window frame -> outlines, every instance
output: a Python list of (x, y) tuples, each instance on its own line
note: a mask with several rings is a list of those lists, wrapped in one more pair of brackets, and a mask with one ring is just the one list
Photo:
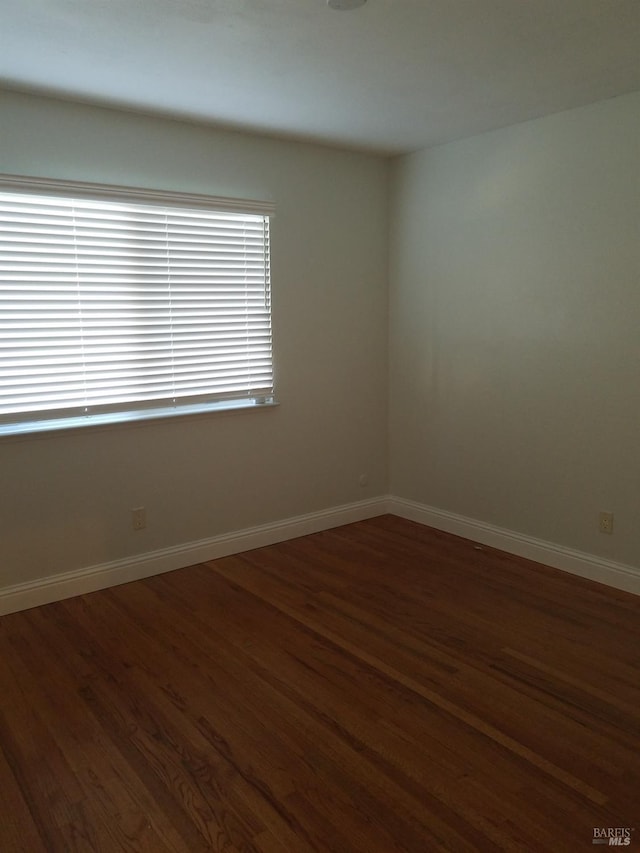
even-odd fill
[[(59, 414), (53, 405), (36, 413), (27, 411), (0, 416), (0, 436), (26, 434), (174, 417), (235, 409), (266, 408), (277, 405), (273, 385), (272, 310), (270, 288), (270, 243), (268, 237), (269, 224), (275, 213), (275, 207), (272, 202), (194, 194), (114, 185), (0, 174), (0, 193), (54, 197), (86, 201), (148, 206), (157, 212), (158, 208), (166, 209), (178, 215), (178, 211), (196, 211), (264, 217), (267, 224), (267, 236), (263, 245), (265, 310), (268, 323), (268, 352), (271, 383), (267, 393), (250, 394), (248, 389), (231, 398), (222, 398), (219, 391), (216, 399), (203, 400), (201, 395), (181, 398), (183, 402), (174, 400), (167, 406), (166, 396), (158, 397), (155, 405), (140, 398), (127, 404), (120, 404), (108, 410), (67, 416)], [(132, 257), (123, 252), (119, 257), (124, 259)]]

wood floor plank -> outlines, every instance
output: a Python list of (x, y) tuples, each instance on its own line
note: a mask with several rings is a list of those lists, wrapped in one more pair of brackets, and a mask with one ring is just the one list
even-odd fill
[[(319, 620), (299, 606), (280, 600), (278, 606), (286, 613), (329, 640), (344, 651), (355, 657), (375, 670), (383, 673), (392, 681), (403, 686), (452, 716), (550, 775), (575, 789), (595, 803), (603, 804), (607, 799), (605, 794), (559, 767), (555, 763), (529, 748), (526, 744), (511, 737), (504, 731), (496, 728), (480, 716), (467, 710), (465, 706), (452, 701), (391, 665), (381, 658), (373, 655), (334, 631), (322, 626)], [(232, 576), (234, 583), (240, 584), (264, 600), (274, 603), (273, 594), (267, 590), (261, 578), (250, 579), (239, 568), (238, 560), (230, 570), (218, 565), (215, 570), (224, 573), (228, 580)]]
[[(329, 651), (318, 644), (318, 638), (298, 633), (295, 651), (287, 651), (290, 645), (285, 636), (280, 636), (274, 646), (270, 645), (278, 631), (268, 619), (275, 611), (270, 614), (262, 610), (263, 626), (266, 634), (261, 643), (250, 646), (246, 651), (261, 668), (266, 679), (272, 671), (287, 675), (286, 683), (279, 682), (280, 695), (271, 696), (269, 704), (278, 703), (278, 714), (284, 717), (288, 711), (282, 697), (290, 698), (289, 704), (297, 713), (304, 712), (299, 726), (305, 730), (318, 728), (317, 738), (323, 740), (323, 750), (327, 753), (331, 741), (337, 750), (346, 743), (349, 747), (338, 757), (339, 765), (349, 761), (349, 751), (355, 749), (361, 760), (379, 756), (372, 747), (369, 751), (363, 739), (365, 731), (370, 730), (369, 743), (377, 747), (377, 727), (380, 721), (380, 714), (385, 712), (382, 700), (390, 685), (382, 684), (372, 708), (365, 715), (357, 693), (350, 684), (348, 713), (341, 714), (339, 724), (333, 719), (334, 706), (326, 690), (328, 679), (324, 676), (318, 679), (318, 673), (310, 675), (308, 671), (319, 659), (317, 654)], [(424, 813), (429, 793), (423, 788), (414, 803), (416, 816)], [(396, 762), (401, 761), (403, 749), (388, 750)], [(309, 659), (307, 663), (300, 660), (305, 644), (309, 645)], [(371, 780), (371, 766), (364, 768), (363, 780)], [(225, 636), (231, 635), (232, 627), (225, 623), (223, 629)], [(304, 749), (308, 755), (314, 748), (314, 743), (306, 743)], [(252, 602), (245, 601), (242, 610), (250, 613)], [(443, 802), (438, 800), (435, 812), (446, 810)], [(219, 653), (224, 643), (221, 636), (215, 642)], [(224, 601), (223, 589), (218, 589), (216, 599)], [(394, 796), (393, 792), (386, 790), (385, 798)], [(165, 578), (156, 581), (165, 584), (171, 582)], [(459, 829), (463, 821), (459, 815), (457, 823)], [(318, 714), (317, 707), (324, 708), (324, 713)], [(331, 769), (335, 780), (337, 768)], [(252, 685), (251, 693), (255, 693), (256, 685)], [(216, 623), (225, 615), (219, 614)], [(367, 671), (367, 677), (371, 679), (372, 673)], [(243, 642), (243, 632), (238, 642)], [(355, 729), (350, 723), (356, 721)], [(233, 609), (227, 606), (226, 613)], [(352, 767), (352, 776), (357, 772)], [(349, 673), (355, 677), (356, 671)], [(415, 751), (416, 745), (409, 747)], [(353, 788), (353, 778), (349, 787)], [(354, 713), (356, 704), (359, 709)]]
[(494, 851), (571, 851), (589, 848), (594, 827), (640, 827), (640, 599), (392, 516), (383, 516), (0, 619), (0, 853), (91, 851), (271, 853), (410, 853)]
[[(32, 612), (28, 631), (24, 635), (14, 632), (12, 638), (17, 658), (31, 674), (38, 686), (37, 703), (46, 703), (46, 725), (68, 762), (86, 797), (118, 843), (110, 840), (107, 849), (120, 845), (125, 850), (164, 853), (182, 848), (182, 844), (156, 803), (138, 783), (138, 778), (106, 736), (100, 721), (87, 711), (87, 703), (78, 700), (77, 691), (75, 650), (55, 636), (52, 617), (54, 608)], [(37, 642), (37, 646), (29, 650), (29, 644)]]
[[(310, 784), (315, 808), (326, 808), (328, 826), (343, 814), (342, 820), (351, 821), (358, 820), (359, 811), (354, 809), (350, 797), (360, 789), (360, 796), (370, 778), (367, 768), (357, 772), (353, 769), (348, 779), (340, 768), (351, 759), (351, 748), (340, 751), (342, 743), (328, 725), (326, 720), (322, 719), (294, 692), (292, 701), (286, 684), (279, 680), (272, 684), (268, 675), (274, 669), (287, 676), (287, 681), (296, 680), (285, 660), (275, 664), (271, 658), (261, 671), (267, 682), (253, 677), (249, 655), (265, 648), (265, 640), (258, 644), (245, 644), (246, 631), (242, 630), (238, 638), (243, 670), (242, 682), (237, 685), (237, 701), (243, 705), (245, 717), (250, 707), (255, 710), (252, 727), (260, 728), (259, 715), (268, 718), (272, 732), (279, 729), (281, 736), (277, 739), (281, 760), (294, 767), (297, 784), (304, 789)], [(227, 607), (215, 620), (217, 628), (211, 627), (212, 632), (221, 631), (210, 645), (207, 641), (206, 627), (200, 632), (198, 642), (200, 653), (208, 647), (217, 660), (210, 659), (209, 667), (215, 671), (223, 661), (227, 666), (224, 677), (225, 692), (231, 696), (234, 692), (233, 669), (233, 653), (226, 641), (232, 633), (232, 624), (218, 625), (225, 613), (233, 612), (231, 607)], [(395, 849), (396, 842), (393, 836), (385, 840), (385, 827), (379, 827), (377, 843), (383, 851)], [(277, 611), (267, 612), (262, 609), (262, 626), (271, 635), (278, 633), (269, 618), (278, 617)], [(189, 621), (192, 635), (197, 630), (198, 618), (191, 608), (184, 614)], [(378, 803), (371, 803), (369, 821), (375, 813), (386, 807)], [(171, 584), (166, 577), (153, 581), (154, 587)], [(416, 804), (416, 815), (425, 811), (424, 798)], [(240, 609), (244, 613), (250, 611), (250, 602), (246, 600)], [(328, 785), (318, 785), (318, 775), (327, 777)], [(279, 648), (285, 649), (291, 644), (282, 636)], [(224, 601), (223, 589), (217, 589), (217, 602)], [(328, 757), (336, 755), (329, 768), (324, 767)], [(269, 708), (277, 713), (269, 721)], [(255, 696), (262, 692), (266, 694), (256, 701)], [(180, 597), (180, 589), (175, 588), (175, 597)], [(390, 812), (388, 820), (392, 821), (395, 817)], [(272, 733), (270, 737), (274, 741), (277, 737)], [(320, 753), (316, 744), (322, 744)], [(296, 634), (298, 641), (305, 639)], [(315, 736), (309, 739), (309, 731)], [(277, 754), (272, 760), (278, 762)], [(403, 832), (398, 826), (396, 832)]]
[[(28, 803), (32, 818), (47, 849), (72, 850), (88, 849), (97, 850), (109, 849), (104, 844), (104, 835), (108, 830), (102, 822), (86, 814), (84, 792), (46, 723), (47, 703), (39, 693), (39, 688), (15, 657), (12, 646), (8, 644), (0, 658), (0, 682), (3, 686), (3, 713), (0, 719), (0, 742)], [(18, 614), (11, 617), (12, 635), (23, 617)], [(122, 850), (118, 844), (111, 849)]]
[(18, 783), (3, 751), (0, 751), (0, 790), (2, 794), (2, 814), (0, 820), (0, 850), (7, 850), (24, 851), (24, 853), (45, 853), (45, 844), (39, 833), (37, 824), (34, 820), (28, 803), (25, 799)]
[[(95, 680), (82, 691), (84, 700), (140, 779), (149, 789), (189, 850), (222, 849), (232, 851), (239, 849), (234, 843), (234, 817), (225, 800), (216, 797), (217, 779), (216, 770), (166, 714), (153, 690), (145, 689), (142, 671), (137, 671), (130, 661), (129, 650), (123, 649), (124, 655), (119, 657), (108, 648), (109, 638), (104, 625), (92, 621), (79, 602), (65, 602), (60, 608), (57, 623), (62, 629), (73, 624), (74, 634), (84, 648), (91, 647), (91, 657), (105, 677)], [(65, 648), (67, 660), (74, 662), (77, 651), (60, 637), (60, 647)], [(245, 842), (245, 834), (241, 829), (238, 834), (247, 850), (251, 849)], [(76, 610), (74, 620), (66, 614), (69, 609)], [(98, 627), (99, 639), (92, 639), (92, 633)]]

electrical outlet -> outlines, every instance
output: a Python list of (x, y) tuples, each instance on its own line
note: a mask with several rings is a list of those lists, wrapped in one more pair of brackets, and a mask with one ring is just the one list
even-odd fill
[(609, 534), (613, 534), (613, 512), (608, 512), (602, 511), (599, 515), (599, 529), (601, 533)]
[(143, 507), (138, 507), (131, 510), (132, 518), (132, 526), (134, 530), (143, 530), (146, 526), (146, 509)]

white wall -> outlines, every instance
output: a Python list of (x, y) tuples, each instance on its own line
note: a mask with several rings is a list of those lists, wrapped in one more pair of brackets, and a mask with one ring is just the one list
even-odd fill
[[(411, 500), (633, 566), (640, 563), (640, 93), (526, 123), (401, 158), (395, 164), (391, 223), (390, 492)], [(597, 512), (602, 509), (615, 512), (615, 534), (607, 537), (597, 531)]]
[[(6, 92), (0, 95), (0, 172), (273, 200), (278, 208), (272, 230), (272, 261), (275, 365), (280, 408), (215, 415), (28, 438), (0, 440), (0, 587), (70, 571), (382, 494), (386, 491), (387, 430), (386, 426), (388, 165), (382, 158), (219, 131), (189, 124)], [(149, 527), (138, 534), (131, 531), (130, 508), (146, 505)], [(359, 474), (368, 473), (368, 487), (359, 487)]]
[[(393, 166), (390, 282), (387, 290), (388, 162), (376, 157), (220, 131), (190, 124), (11, 93), (0, 93), (0, 171), (274, 200), (278, 210), (273, 226), (274, 336), (279, 408), (0, 441), (0, 589), (386, 493), (623, 563), (640, 566), (640, 450), (640, 208), (640, 94), (627, 96), (396, 159)], [(600, 508), (615, 512), (615, 536), (598, 534), (595, 521)], [(130, 508), (145, 504), (150, 526), (139, 534), (130, 530)], [(366, 489), (357, 484), (361, 472), (370, 476)], [(390, 406), (384, 378), (390, 368)]]

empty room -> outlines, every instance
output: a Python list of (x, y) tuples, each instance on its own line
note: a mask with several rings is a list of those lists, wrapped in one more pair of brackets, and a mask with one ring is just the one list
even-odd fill
[(434, 851), (586, 851), (596, 845), (640, 847), (640, 6), (630, 0), (0, 0), (0, 852), (430, 853)]

